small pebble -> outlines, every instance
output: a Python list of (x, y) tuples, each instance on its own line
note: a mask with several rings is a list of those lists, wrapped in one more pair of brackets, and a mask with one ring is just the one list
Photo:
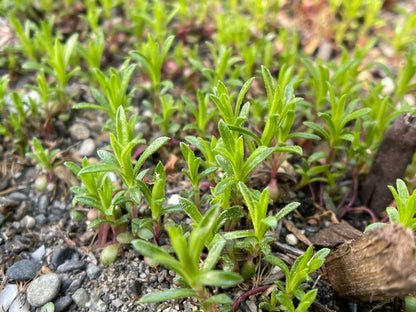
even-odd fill
[(56, 297), (60, 289), (61, 283), (61, 278), (57, 274), (53, 273), (49, 273), (41, 276), (34, 280), (28, 287), (26, 293), (28, 302), (35, 307), (39, 307), (52, 300)]
[(27, 215), (21, 220), (20, 224), (22, 228), (32, 229), (36, 224), (36, 219), (31, 216)]
[(120, 299), (118, 298), (114, 300), (111, 303), (111, 305), (118, 309), (119, 308), (123, 305), (123, 301)]
[(46, 194), (44, 194), (40, 196), (37, 207), (40, 213), (41, 212), (46, 212), (49, 204), (49, 196)]
[(92, 263), (88, 263), (90, 264), (87, 264), (86, 271), (87, 274), (90, 279), (94, 279), (100, 275), (101, 269), (96, 265)]
[(55, 268), (56, 268), (68, 260), (71, 260), (73, 256), (76, 252), (75, 249), (69, 247), (63, 246), (61, 247), (55, 248), (52, 253), (51, 262), (51, 264), (55, 266)]
[(67, 291), (71, 293), (75, 293), (77, 289), (78, 290), (80, 288), (82, 284), (82, 280), (76, 279), (75, 281), (74, 279), (68, 288)]
[(30, 311), (30, 307), (28, 303), (25, 298), (24, 293), (22, 293), (17, 296), (17, 297), (12, 303), (9, 308), (8, 312), (28, 312)]
[(96, 150), (96, 145), (94, 140), (90, 138), (84, 140), (81, 145), (79, 149), (79, 152), (81, 156), (90, 156), (94, 154)]
[(383, 87), (382, 93), (385, 95), (391, 95), (394, 91), (395, 87), (394, 82), (390, 77), (385, 77), (381, 80), (381, 85), (382, 83)]
[(45, 255), (46, 250), (45, 249), (45, 245), (43, 245), (41, 246), (33, 252), (31, 253), (31, 257), (32, 259), (37, 261), (41, 261)]
[(36, 275), (40, 270), (42, 268), (42, 264), (40, 262), (32, 260), (21, 260), (8, 267), (10, 268), (6, 271), (6, 275), (10, 278), (16, 280), (21, 280), (23, 281), (28, 280), (36, 276)]
[(297, 238), (294, 234), (290, 233), (287, 235), (286, 235), (285, 239), (288, 244), (294, 246), (298, 243), (298, 239)]
[(72, 298), (69, 296), (58, 297), (54, 302), (55, 308), (55, 312), (67, 311), (67, 309), (70, 305), (72, 302)]
[(80, 270), (85, 268), (85, 263), (82, 261), (72, 260), (68, 260), (70, 261), (66, 261), (62, 264), (57, 267), (56, 271), (59, 273), (72, 272), (70, 271)]
[(72, 139), (77, 141), (82, 140), (88, 139), (90, 135), (90, 131), (85, 125), (78, 123), (79, 124), (75, 124), (69, 128), (70, 135)]
[(17, 285), (13, 284), (7, 284), (4, 288), (0, 293), (0, 312), (2, 307), (3, 311), (7, 311), (12, 303), (14, 301), (18, 294), (18, 289)]
[(8, 195), (8, 198), (13, 200), (21, 202), (29, 200), (29, 198), (26, 194), (19, 192), (12, 192), (12, 193)]
[(86, 290), (84, 288), (80, 288), (72, 295), (72, 299), (76, 304), (79, 308), (85, 308), (87, 304), (90, 299), (90, 297)]

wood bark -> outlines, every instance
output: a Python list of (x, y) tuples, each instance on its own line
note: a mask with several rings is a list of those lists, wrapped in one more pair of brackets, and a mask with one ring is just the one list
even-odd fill
[(410, 229), (404, 229), (398, 224), (389, 224), (367, 232), (355, 239), (346, 242), (334, 250), (327, 258), (325, 265), (330, 283), (337, 294), (351, 300), (372, 301), (397, 296), (402, 296), (416, 293), (416, 268), (414, 235)]
[(373, 211), (376, 215), (380, 216), (380, 213), (385, 211), (385, 210), (393, 200), (393, 196), (387, 186), (389, 185), (396, 186), (396, 179), (403, 177), (407, 166), (411, 161), (416, 149), (416, 117), (408, 114), (402, 114), (396, 119), (391, 127), (386, 133), (375, 156), (371, 169), (362, 186), (360, 194), (363, 204)]

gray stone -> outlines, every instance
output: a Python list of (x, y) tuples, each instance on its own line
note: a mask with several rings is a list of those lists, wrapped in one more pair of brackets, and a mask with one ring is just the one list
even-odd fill
[(85, 264), (83, 261), (69, 260), (70, 261), (66, 261), (62, 264), (58, 266), (56, 271), (59, 273), (62, 273), (69, 272), (77, 270), (81, 270), (85, 268)]
[(28, 312), (30, 311), (30, 307), (28, 303), (25, 298), (24, 293), (20, 293), (10, 306), (8, 312)]
[(79, 308), (85, 308), (87, 304), (90, 299), (90, 297), (87, 291), (83, 288), (79, 288), (72, 296), (72, 299), (76, 304)]
[(31, 253), (31, 257), (32, 259), (37, 261), (41, 261), (45, 255), (46, 250), (45, 249), (45, 245), (43, 245), (41, 246), (33, 252)]
[(90, 279), (94, 279), (99, 276), (100, 272), (101, 274), (101, 269), (96, 265), (92, 263), (88, 263), (90, 264), (87, 264), (86, 271), (87, 274)]
[(6, 215), (9, 212), (13, 210), (18, 206), (19, 202), (13, 199), (1, 196), (0, 197), (0, 214)]
[(11, 192), (13, 193), (9, 194), (8, 198), (21, 202), (28, 200), (29, 200), (29, 198), (26, 194), (19, 192)]
[(64, 246), (56, 248), (55, 248), (52, 253), (51, 262), (52, 265), (56, 268), (65, 262), (65, 261), (73, 259), (74, 254), (77, 253), (75, 249)]
[(60, 289), (61, 283), (61, 278), (57, 274), (53, 273), (48, 273), (50, 274), (43, 275), (31, 282), (26, 292), (28, 301), (32, 306), (39, 307), (48, 302), (53, 300), (57, 295)]
[(68, 288), (68, 292), (73, 293), (74, 293), (80, 288), (82, 284), (82, 280), (77, 279), (73, 281), (72, 282)]
[(123, 301), (121, 299), (117, 298), (118, 299), (113, 300), (111, 304), (113, 306), (118, 309), (119, 308), (123, 305)]
[(7, 311), (12, 303), (14, 301), (18, 294), (18, 289), (17, 285), (13, 284), (7, 284), (4, 288), (0, 293), (0, 311)]
[(46, 212), (49, 205), (49, 196), (45, 194), (41, 195), (38, 202), (38, 210), (41, 212)]
[(108, 306), (103, 300), (99, 299), (95, 299), (88, 302), (87, 307), (89, 307), (90, 312), (91, 311), (102, 312), (106, 312), (108, 307)]
[(12, 265), (6, 272), (6, 275), (10, 278), (16, 280), (21, 280), (23, 281), (28, 280), (36, 276), (36, 275), (40, 270), (42, 268), (42, 264), (40, 262), (33, 260), (20, 260)]
[(76, 141), (81, 140), (87, 139), (90, 135), (90, 130), (84, 125), (79, 123), (72, 126), (71, 126), (69, 130), (71, 138)]
[(23, 228), (32, 229), (36, 224), (36, 220), (32, 216), (26, 215), (20, 222), (21, 227)]
[(69, 307), (72, 302), (72, 298), (69, 296), (58, 297), (54, 302), (55, 308), (55, 312), (57, 312), (66, 311), (68, 307)]
[(96, 150), (96, 145), (94, 140), (90, 138), (84, 140), (81, 145), (79, 149), (79, 152), (81, 156), (90, 156), (94, 154)]

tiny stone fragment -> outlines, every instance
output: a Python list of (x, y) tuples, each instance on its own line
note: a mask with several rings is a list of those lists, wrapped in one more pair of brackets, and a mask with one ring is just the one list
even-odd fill
[(86, 290), (83, 288), (79, 288), (72, 296), (73, 301), (74, 301), (79, 308), (85, 308), (87, 304), (90, 299), (90, 297)]

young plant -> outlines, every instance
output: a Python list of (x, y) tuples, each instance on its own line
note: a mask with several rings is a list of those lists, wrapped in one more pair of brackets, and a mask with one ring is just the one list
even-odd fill
[(63, 44), (56, 38), (54, 44), (52, 51), (47, 51), (48, 55), (44, 62), (47, 64), (40, 64), (32, 62), (25, 63), (24, 67), (28, 69), (36, 69), (38, 70), (43, 69), (46, 73), (51, 75), (55, 78), (57, 99), (62, 111), (66, 110), (68, 103), (68, 99), (66, 93), (66, 86), (70, 78), (79, 72), (79, 67), (76, 67), (68, 72), (68, 68), (70, 67), (70, 60), (77, 43), (78, 34), (74, 34)]
[[(311, 282), (312, 280), (309, 274), (321, 267), (330, 251), (330, 249), (326, 248), (320, 250), (314, 256), (312, 247), (310, 245), (304, 255), (299, 256), (294, 263), (291, 269), (289, 270), (286, 264), (280, 259), (271, 255), (266, 256), (265, 260), (278, 267), (284, 272), (286, 279), (286, 283), (284, 284), (279, 281), (275, 282), (278, 288), (278, 289), (272, 292), (270, 300), (266, 300), (262, 303), (260, 303), (260, 307), (269, 311), (279, 311), (302, 312), (306, 312), (315, 300), (317, 293), (317, 288), (304, 293), (308, 286), (307, 282)], [(296, 298), (299, 302), (295, 309), (294, 299)]]
[(86, 62), (88, 66), (89, 71), (91, 71), (95, 68), (100, 68), (101, 60), (104, 48), (104, 36), (102, 32), (97, 33), (92, 37), (88, 42), (87, 48), (78, 43), (77, 47), (78, 51), (82, 58), (83, 57)]
[(237, 70), (232, 70), (233, 66), (240, 61), (240, 57), (231, 57), (232, 49), (228, 48), (224, 45), (221, 45), (217, 48), (209, 42), (205, 42), (211, 52), (214, 64), (212, 68), (205, 66), (201, 60), (195, 59), (190, 59), (190, 61), (195, 68), (200, 72), (209, 83), (207, 87), (210, 89), (216, 85), (220, 81), (225, 81), (227, 73), (231, 78), (227, 80), (227, 84), (230, 85), (237, 86), (241, 85), (240, 81), (237, 78)]
[(160, 96), (160, 99), (162, 110), (161, 114), (156, 114), (153, 120), (153, 124), (158, 125), (162, 132), (167, 135), (170, 134), (174, 134), (180, 129), (180, 124), (172, 122), (172, 115), (179, 110), (178, 104), (176, 106), (173, 97), (169, 94), (164, 94)]
[(143, 141), (134, 136), (134, 127), (136, 123), (136, 115), (132, 115), (128, 120), (126, 114), (122, 106), (117, 109), (116, 118), (116, 129), (115, 134), (110, 132), (110, 141), (112, 153), (104, 150), (100, 150), (96, 153), (104, 163), (92, 165), (82, 169), (77, 175), (96, 172), (116, 172), (120, 177), (127, 189), (129, 195), (133, 202), (137, 203), (141, 203), (141, 191), (136, 182), (141, 181), (146, 171), (138, 173), (145, 160), (170, 139), (166, 137), (160, 137), (153, 141), (144, 151), (137, 161), (132, 161), (132, 151), (137, 145)]
[[(249, 174), (273, 153), (275, 149), (264, 146), (258, 146), (252, 150), (250, 155), (245, 160), (244, 143), (244, 139), (242, 135), (235, 139), (232, 132), (223, 120), (220, 120), (218, 126), (222, 141), (222, 145), (218, 143), (214, 151), (216, 153), (215, 158), (218, 166), (226, 173), (225, 177), (215, 186), (215, 194), (222, 193), (225, 189), (235, 187), (237, 186), (238, 182), (246, 183), (248, 179)], [(235, 193), (233, 199), (239, 201)]]
[(51, 180), (54, 176), (54, 170), (60, 163), (56, 161), (56, 155), (61, 152), (59, 149), (55, 149), (52, 151), (47, 150), (49, 149), (44, 149), (39, 140), (35, 137), (32, 142), (33, 144), (33, 152), (26, 153), (26, 156), (32, 158), (37, 162), (39, 167), (47, 171)]
[(159, 47), (159, 43), (154, 40), (153, 36), (149, 33), (147, 44), (143, 47), (142, 51), (134, 51), (130, 52), (131, 57), (142, 64), (144, 69), (148, 74), (152, 84), (154, 100), (156, 101), (160, 94), (160, 90), (163, 83), (161, 80), (161, 76), (162, 66), (168, 52), (174, 40), (174, 36), (169, 36), (164, 42), (162, 48)]
[[(391, 207), (387, 207), (386, 210), (390, 222), (395, 222), (401, 224), (405, 228), (409, 228), (413, 231), (416, 231), (416, 190), (410, 195), (407, 187), (404, 181), (400, 179), (396, 179), (396, 189), (390, 185), (388, 187), (392, 193), (397, 206), (397, 208)], [(377, 222), (367, 226), (366, 231), (372, 229), (376, 227), (385, 225), (385, 223), (379, 223)]]
[(207, 244), (208, 237), (207, 233), (211, 233), (214, 226), (219, 212), (219, 207), (208, 211), (187, 237), (181, 227), (172, 225), (166, 227), (172, 244), (172, 248), (175, 252), (176, 258), (172, 256), (163, 249), (152, 244), (144, 240), (138, 239), (131, 242), (135, 250), (147, 257), (155, 264), (161, 264), (176, 272), (180, 277), (180, 282), (185, 285), (180, 288), (147, 294), (142, 297), (138, 302), (141, 303), (164, 302), (169, 300), (187, 297), (194, 297), (198, 299), (204, 311), (216, 311), (216, 304), (228, 304), (232, 303), (231, 299), (224, 294), (211, 295), (207, 286), (221, 287), (224, 288), (234, 286), (242, 282), (241, 276), (234, 272), (228, 272), (215, 269), (225, 244), (225, 239), (218, 234), (212, 239), (209, 251), (201, 266), (201, 254), (204, 248)]
[(200, 184), (201, 180), (205, 178), (209, 175), (217, 170), (217, 166), (212, 166), (199, 173), (199, 169), (202, 162), (202, 160), (200, 157), (196, 157), (194, 152), (190, 148), (187, 144), (181, 142), (180, 147), (185, 160), (188, 166), (188, 172), (184, 168), (182, 171), (188, 178), (192, 185), (193, 189), (189, 197), (192, 197), (196, 207), (200, 208), (201, 204), (200, 191)]
[(96, 109), (104, 111), (108, 114), (110, 118), (106, 123), (102, 130), (109, 130), (114, 132), (117, 111), (121, 106), (125, 111), (130, 111), (130, 103), (134, 95), (135, 89), (132, 89), (128, 94), (127, 91), (128, 85), (136, 65), (133, 64), (129, 65), (126, 61), (119, 75), (115, 69), (111, 67), (109, 76), (107, 76), (100, 70), (98, 68), (92, 69), (96, 78), (100, 85), (104, 95), (96, 89), (92, 87), (90, 88), (92, 95), (99, 104), (87, 103), (84, 102), (76, 104), (73, 108), (78, 109), (86, 108), (91, 109)]
[(191, 102), (187, 97), (183, 96), (181, 97), (186, 106), (192, 114), (195, 120), (193, 123), (189, 123), (185, 125), (184, 130), (196, 130), (199, 136), (203, 136), (206, 135), (206, 129), (208, 124), (217, 112), (217, 108), (209, 110), (209, 95), (207, 94), (204, 96), (201, 90), (197, 90), (197, 105)]
[[(151, 232), (153, 238), (157, 242), (163, 227), (162, 218), (163, 215), (177, 211), (181, 211), (179, 207), (173, 206), (163, 207), (163, 203), (165, 202), (165, 192), (166, 174), (162, 163), (160, 161), (155, 168), (153, 179), (153, 185), (151, 189), (142, 181), (138, 181), (136, 182), (139, 189), (140, 189), (149, 205), (152, 218), (138, 219), (133, 220), (134, 226), (133, 232), (139, 234), (139, 236), (145, 232), (146, 238), (151, 238), (150, 235), (146, 235)], [(150, 227), (152, 223), (154, 227)]]

